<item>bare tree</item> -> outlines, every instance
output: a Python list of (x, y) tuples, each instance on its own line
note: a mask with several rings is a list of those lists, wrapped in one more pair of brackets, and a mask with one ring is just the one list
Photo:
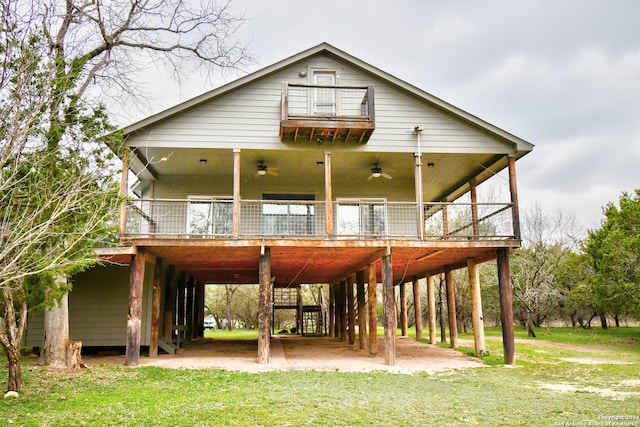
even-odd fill
[(512, 271), (513, 293), (517, 300), (515, 307), (516, 314), (527, 328), (529, 336), (535, 337), (534, 326), (539, 326), (556, 314), (563, 296), (555, 283), (554, 274), (569, 254), (577, 247), (578, 241), (574, 216), (559, 211), (554, 215), (550, 215), (543, 211), (540, 205), (536, 205), (524, 213), (522, 225), (523, 247), (515, 252), (512, 264)]
[[(9, 360), (9, 391), (21, 389), (19, 354), (30, 298), (42, 298), (48, 307), (55, 306), (68, 291), (67, 281), (59, 280), (96, 262), (95, 246), (103, 244), (115, 235), (110, 228), (118, 199), (114, 181), (114, 159), (106, 146), (119, 153), (118, 135), (113, 133), (101, 101), (108, 95), (131, 101), (140, 93), (134, 76), (145, 67), (141, 57), (167, 65), (178, 76), (191, 70), (184, 65), (191, 64), (206, 77), (217, 71), (242, 67), (249, 59), (246, 50), (234, 41), (233, 33), (243, 20), (231, 14), (229, 3), (204, 2), (198, 6), (182, 0), (47, 0), (0, 0), (0, 162), (0, 287), (2, 291), (0, 340)], [(55, 337), (59, 343), (68, 338), (62, 333)]]

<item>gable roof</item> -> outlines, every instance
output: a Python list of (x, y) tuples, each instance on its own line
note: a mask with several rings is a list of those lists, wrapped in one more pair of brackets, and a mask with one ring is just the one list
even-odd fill
[(466, 122), (507, 142), (514, 144), (517, 158), (532, 150), (534, 146), (528, 142), (469, 113), (419, 88), (373, 66), (325, 42), (324, 42), (273, 64), (183, 102), (125, 127), (121, 129), (124, 135), (136, 132), (146, 127), (221, 96), (280, 70), (318, 55), (329, 54), (366, 72), (382, 79), (401, 90), (426, 102), (444, 112), (452, 115)]

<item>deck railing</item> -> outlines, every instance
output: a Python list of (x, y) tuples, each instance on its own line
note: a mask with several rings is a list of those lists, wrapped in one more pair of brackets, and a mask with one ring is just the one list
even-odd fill
[[(329, 222), (326, 217), (327, 207), (324, 201), (307, 201), (245, 200), (240, 202), (238, 235), (234, 237), (234, 205), (231, 199), (207, 199), (200, 198), (187, 200), (165, 199), (134, 199), (127, 202), (125, 238), (181, 238), (222, 239), (245, 238), (330, 239), (480, 240), (515, 239), (513, 227), (513, 211), (511, 203), (452, 203), (428, 202), (423, 205), (425, 222), (422, 230), (418, 227), (419, 213), (415, 203), (407, 202), (372, 201), (341, 201), (332, 203), (333, 216)], [(327, 229), (327, 223), (333, 224), (332, 234)]]
[(354, 120), (374, 120), (373, 98), (372, 93), (374, 89), (370, 86), (338, 86), (293, 84), (285, 82), (283, 87), (282, 104), (282, 120), (301, 118), (329, 118), (335, 120), (345, 119)]

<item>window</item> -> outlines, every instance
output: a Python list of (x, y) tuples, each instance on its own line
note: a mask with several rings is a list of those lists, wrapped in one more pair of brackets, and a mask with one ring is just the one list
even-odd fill
[[(266, 235), (315, 235), (315, 224), (314, 220), (315, 206), (311, 203), (304, 203), (304, 201), (311, 201), (315, 200), (315, 195), (268, 194), (264, 194), (262, 200), (273, 200), (274, 203), (264, 202), (262, 208), (263, 233)], [(285, 201), (297, 201), (294, 203), (288, 203)]]
[(187, 234), (192, 235), (231, 235), (233, 231), (233, 204), (231, 198), (224, 198), (209, 196), (188, 196), (187, 221)]
[(386, 212), (385, 199), (339, 199), (337, 210), (337, 234), (348, 236), (382, 236), (386, 235), (387, 226), (386, 221)]
[[(337, 110), (336, 101), (336, 89), (328, 88), (315, 88), (314, 93), (312, 111), (314, 115), (335, 115)], [(335, 71), (316, 71), (313, 73), (314, 85), (331, 86), (336, 86), (336, 75)]]

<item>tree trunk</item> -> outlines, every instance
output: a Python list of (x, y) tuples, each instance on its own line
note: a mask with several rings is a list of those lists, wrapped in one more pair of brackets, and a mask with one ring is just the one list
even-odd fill
[[(67, 367), (66, 346), (69, 339), (69, 330), (68, 293), (65, 293), (60, 300), (54, 302), (54, 306), (46, 308), (44, 312), (44, 339), (39, 363), (53, 368), (62, 369)], [(56, 280), (54, 286), (58, 289), (66, 284), (66, 278), (60, 275)]]
[(8, 382), (7, 391), (13, 391), (20, 392), (22, 385), (20, 356), (21, 340), (26, 322), (27, 310), (27, 305), (26, 300), (22, 298), (20, 313), (20, 320), (16, 323), (16, 312), (13, 295), (15, 290), (5, 286), (2, 291), (4, 306), (4, 321), (0, 326), (0, 341), (7, 357), (8, 365)]
[(536, 338), (536, 334), (535, 331), (532, 317), (532, 313), (528, 310), (527, 311), (527, 320), (526, 325), (529, 338), (530, 337)]
[(601, 325), (602, 329), (608, 329), (607, 318), (606, 319), (606, 314), (602, 314), (599, 316), (601, 321)]

